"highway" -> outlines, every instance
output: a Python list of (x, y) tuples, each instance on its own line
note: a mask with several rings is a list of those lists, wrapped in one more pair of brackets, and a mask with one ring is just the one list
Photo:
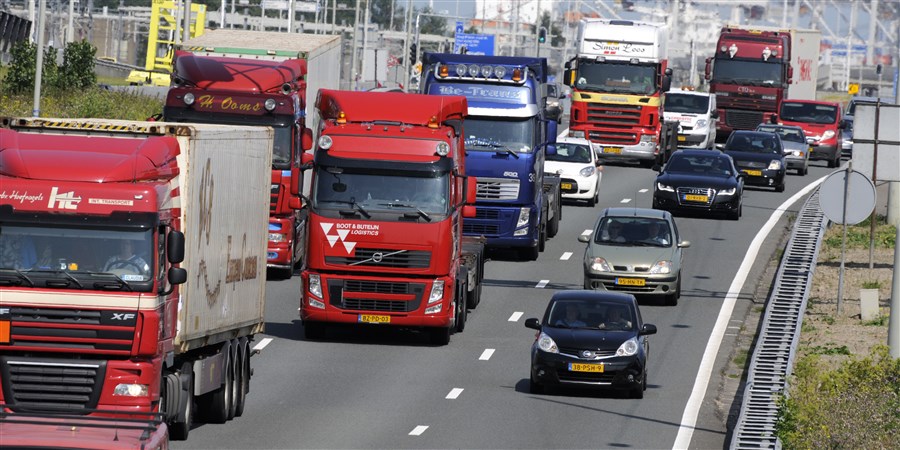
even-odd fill
[[(491, 252), (480, 306), (470, 312), (466, 332), (454, 335), (448, 347), (432, 347), (425, 336), (411, 331), (380, 328), (330, 330), (327, 340), (306, 342), (298, 316), (299, 278), (267, 282), (266, 334), (257, 336), (257, 345), (266, 347), (252, 359), (254, 373), (244, 415), (223, 425), (196, 424), (187, 441), (171, 443), (174, 449), (222, 448), (637, 448), (642, 449), (673, 448), (677, 436), (693, 448), (726, 448), (728, 440), (724, 419), (716, 413), (715, 402), (722, 364), (726, 363), (735, 333), (749, 307), (766, 262), (776, 254), (776, 247), (803, 198), (788, 206), (761, 244), (736, 301), (713, 366), (706, 369), (712, 378), (692, 395), (702, 360), (725, 298), (758, 232), (784, 202), (832, 170), (816, 160), (805, 177), (788, 174), (786, 192), (776, 193), (770, 189), (745, 188), (743, 217), (737, 222), (716, 218), (676, 216), (681, 236), (692, 243), (685, 253), (682, 296), (677, 307), (667, 307), (652, 300), (640, 301), (644, 322), (656, 324), (660, 332), (651, 338), (648, 387), (644, 400), (636, 400), (611, 392), (558, 390), (542, 396), (528, 393), (529, 350), (536, 334), (523, 326), (525, 318), (540, 317), (553, 291), (581, 288), (584, 245), (576, 237), (591, 228), (600, 209), (612, 206), (650, 207), (655, 172), (626, 165), (604, 166), (599, 204), (592, 208), (579, 204), (565, 204), (559, 234), (550, 240), (537, 262), (522, 262), (502, 252)], [(693, 428), (691, 414), (684, 414), (690, 398), (700, 408)]]

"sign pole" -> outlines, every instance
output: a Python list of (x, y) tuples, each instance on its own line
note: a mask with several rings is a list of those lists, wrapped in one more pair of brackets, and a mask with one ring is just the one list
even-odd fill
[(847, 206), (849, 186), (849, 179), (852, 168), (852, 160), (850, 160), (844, 174), (844, 187), (842, 211), (842, 222), (843, 230), (839, 276), (838, 294), (837, 301), (837, 315), (839, 316), (841, 312), (841, 308), (843, 293), (843, 286), (845, 267), (845, 255), (847, 235)]

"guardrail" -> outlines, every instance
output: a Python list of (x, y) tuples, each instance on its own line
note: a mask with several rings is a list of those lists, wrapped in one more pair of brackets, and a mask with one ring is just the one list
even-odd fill
[(729, 449), (781, 449), (781, 444), (775, 436), (778, 406), (778, 397), (785, 394), (787, 377), (791, 374), (802, 322), (821, 242), (825, 232), (826, 218), (820, 208), (817, 189), (807, 200), (798, 215), (781, 261), (772, 290), (767, 302), (762, 327), (752, 355), (742, 403)]

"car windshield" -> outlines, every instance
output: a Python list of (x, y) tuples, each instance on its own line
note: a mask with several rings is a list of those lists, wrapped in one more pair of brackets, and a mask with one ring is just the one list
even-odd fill
[(780, 111), (780, 117), (782, 120), (807, 123), (824, 124), (832, 124), (836, 122), (837, 118), (838, 110), (837, 106), (832, 105), (809, 103), (783, 102)]
[(778, 140), (774, 135), (761, 133), (752, 135), (735, 133), (731, 135), (726, 143), (726, 152), (772, 153), (781, 153), (783, 150)]
[(655, 66), (634, 65), (627, 62), (599, 62), (589, 59), (579, 60), (576, 88), (580, 90), (597, 92), (642, 95), (653, 94), (657, 89), (655, 83), (657, 73)]
[(560, 299), (553, 302), (550, 306), (548, 314), (548, 325), (557, 328), (583, 328), (613, 331), (633, 331), (636, 327), (635, 315), (629, 305), (625, 304), (564, 299)]
[(515, 153), (530, 153), (537, 140), (535, 122), (536, 118), (520, 118), (480, 117), (468, 116), (464, 122), (465, 142), (465, 150), (492, 151), (511, 151)]
[(733, 175), (732, 166), (728, 158), (716, 153), (711, 153), (708, 155), (685, 155), (677, 151), (670, 159), (663, 172), (720, 177), (729, 177)]
[(546, 160), (551, 161), (590, 164), (592, 160), (591, 155), (591, 148), (587, 145), (562, 142), (556, 143), (557, 151), (555, 155), (547, 155)]
[(672, 232), (669, 223), (663, 219), (630, 216), (626, 217), (610, 216), (601, 220), (595, 233), (595, 243), (628, 246), (651, 246), (668, 247), (672, 245)]
[(700, 114), (704, 114), (708, 112), (709, 104), (709, 97), (705, 96), (697, 95), (673, 93), (667, 93), (665, 96), (664, 111), (669, 112)]
[(806, 140), (801, 129), (793, 128), (789, 128), (769, 126), (761, 126), (756, 129), (762, 132), (775, 133), (779, 135), (783, 141), (787, 141), (801, 143), (806, 143)]

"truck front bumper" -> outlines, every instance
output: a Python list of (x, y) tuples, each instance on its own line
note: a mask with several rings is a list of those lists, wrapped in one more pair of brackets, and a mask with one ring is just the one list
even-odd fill
[(617, 161), (615, 160), (636, 161), (651, 161), (656, 159), (658, 152), (657, 144), (653, 142), (642, 142), (638, 144), (625, 146), (592, 142), (592, 147), (598, 158), (602, 160)]
[(532, 247), (538, 244), (538, 234), (537, 225), (539, 221), (536, 209), (526, 206), (524, 208), (528, 209), (528, 223), (519, 225), (519, 219), (523, 207), (501, 207), (480, 204), (476, 205), (477, 214), (475, 218), (467, 218), (463, 223), (463, 234), (467, 236), (483, 236), (486, 240), (486, 245), (492, 247)]

